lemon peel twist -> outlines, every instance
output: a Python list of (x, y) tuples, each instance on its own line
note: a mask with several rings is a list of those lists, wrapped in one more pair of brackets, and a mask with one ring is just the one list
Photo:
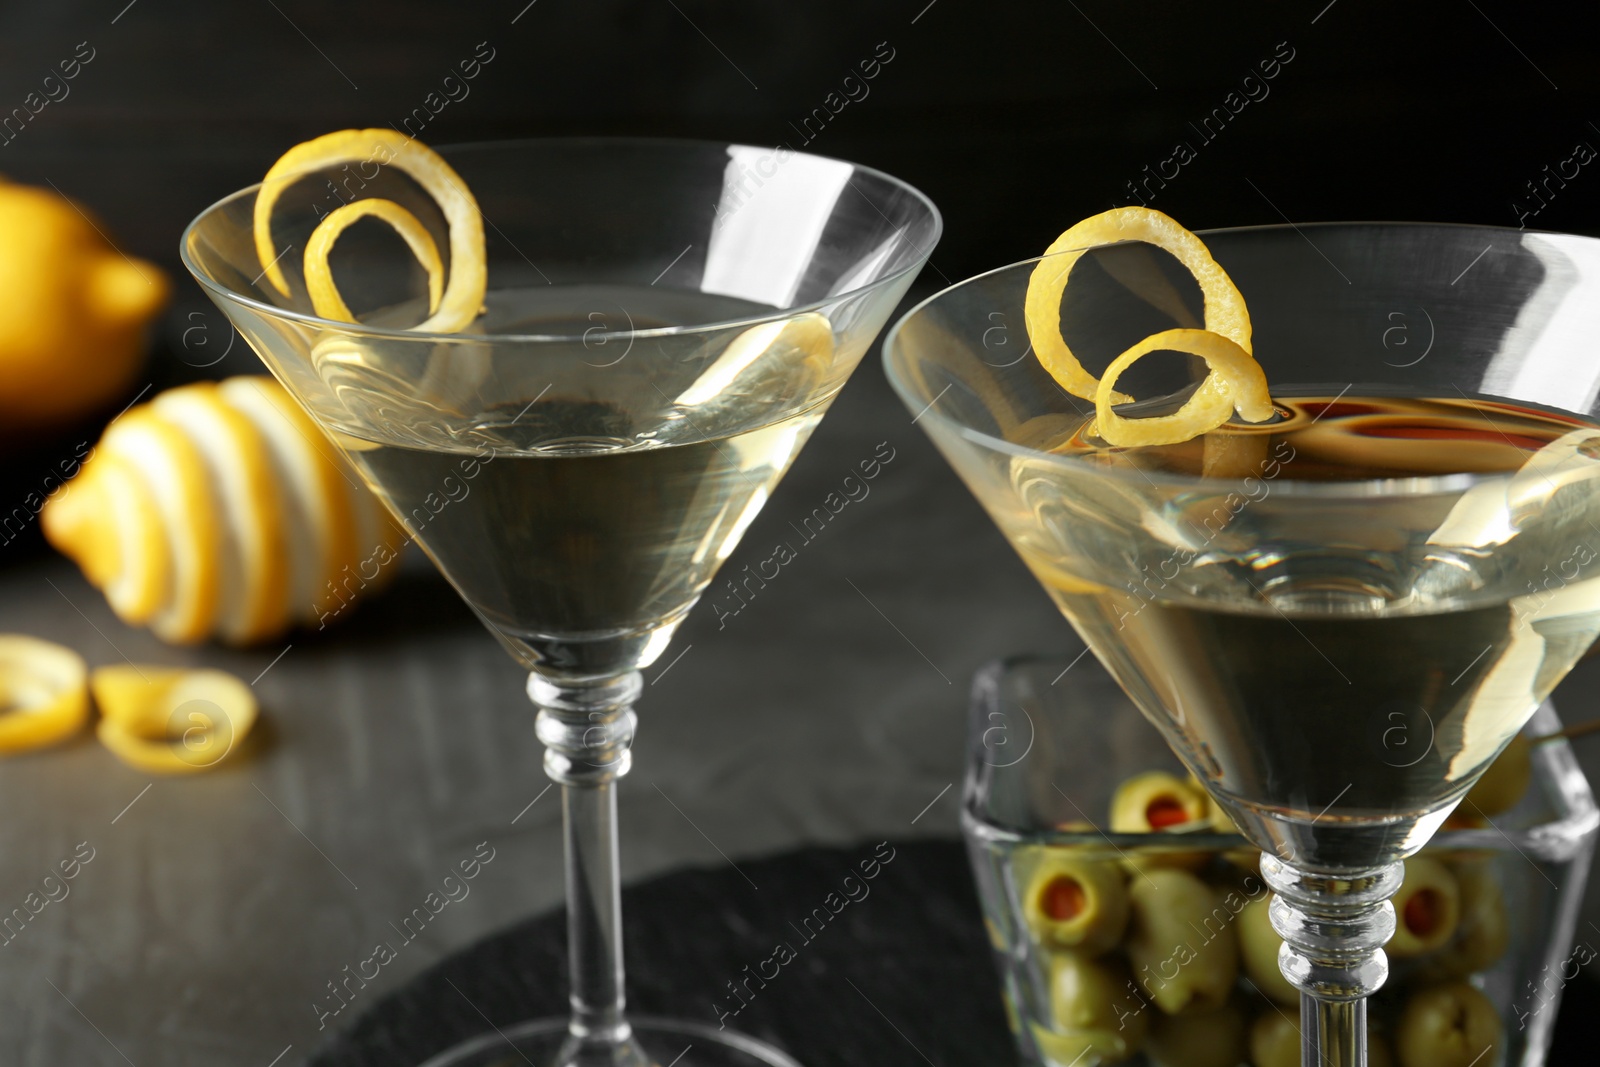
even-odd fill
[(233, 675), (214, 669), (188, 670), (120, 665), (94, 670), (89, 683), (102, 716), (96, 731), (101, 741), (122, 761), (137, 770), (158, 774), (188, 774), (211, 769), (235, 752), (254, 724), (259, 711), (250, 687)]
[[(1274, 412), (1264, 372), (1250, 354), (1229, 338), (1207, 330), (1171, 329), (1149, 336), (1119, 355), (1108, 367), (1096, 390), (1096, 435), (1113, 444), (1126, 447), (1177, 443), (1224, 424), (1236, 409), (1246, 421), (1259, 422), (1271, 418)], [(1129, 419), (1113, 411), (1116, 381), (1135, 362), (1154, 351), (1179, 351), (1204, 359), (1209, 372), (1194, 393), (1171, 415)]]
[(338, 290), (329, 261), (334, 244), (348, 227), (363, 218), (374, 217), (388, 223), (407, 244), (427, 273), (429, 292), (429, 315), (437, 312), (442, 296), (445, 272), (436, 242), (422, 223), (408, 210), (390, 199), (370, 198), (345, 205), (328, 214), (311, 234), (304, 255), (304, 273), (309, 295), (316, 313), (319, 317), (354, 323), (358, 321)]
[(24, 635), (0, 635), (0, 705), (14, 708), (0, 715), (0, 755), (17, 753), (54, 744), (76, 734), (88, 719), (88, 670), (82, 656), (60, 645)]
[[(487, 289), (487, 268), (482, 216), (478, 204), (459, 175), (437, 153), (413, 139), (387, 128), (337, 131), (292, 147), (271, 167), (264, 178), (254, 204), (253, 227), (256, 250), (265, 278), (282, 296), (290, 292), (271, 234), (271, 216), (278, 201), (289, 186), (312, 171), (354, 163), (389, 165), (412, 177), (436, 201), (449, 227), (450, 276), (436, 307), (427, 319), (413, 328), (419, 332), (452, 333), (461, 331), (477, 317)], [(401, 215), (385, 219), (393, 225), (423, 229), (412, 213), (399, 209), (410, 222), (394, 223)]]
[[(1144, 207), (1123, 207), (1104, 212), (1077, 223), (1052, 242), (1030, 276), (1025, 298), (1025, 322), (1033, 349), (1042, 366), (1068, 393), (1096, 403), (1096, 433), (1106, 442), (1119, 447), (1181, 443), (1228, 422), (1235, 412), (1247, 422), (1261, 422), (1274, 414), (1265, 378), (1252, 353), (1250, 318), (1242, 294), (1199, 238), (1163, 213)], [(1098, 247), (1130, 241), (1150, 244), (1171, 254), (1193, 275), (1203, 294), (1205, 329), (1165, 330), (1133, 345), (1113, 360), (1101, 380), (1086, 371), (1062, 335), (1060, 305), (1072, 269), (1084, 253)], [(1175, 350), (1204, 358), (1209, 369), (1206, 379), (1178, 411), (1166, 416), (1132, 419), (1116, 415), (1111, 406), (1135, 399), (1114, 389), (1117, 378), (1141, 357), (1157, 350)]]

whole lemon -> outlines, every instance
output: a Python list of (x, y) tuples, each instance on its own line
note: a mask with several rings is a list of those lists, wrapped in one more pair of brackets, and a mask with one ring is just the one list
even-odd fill
[(0, 176), (0, 429), (31, 430), (63, 425), (107, 405), (128, 389), (139, 369), (145, 346), (145, 328), (166, 304), (169, 281), (156, 265), (127, 257), (115, 249), (98, 224), (67, 199), (50, 190), (13, 183)]

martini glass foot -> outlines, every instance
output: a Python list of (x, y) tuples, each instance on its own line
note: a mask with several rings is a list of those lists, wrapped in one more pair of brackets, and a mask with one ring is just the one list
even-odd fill
[[(796, 1061), (779, 1049), (736, 1032), (700, 1024), (640, 1016), (631, 1022), (636, 1049), (642, 1049), (642, 1058), (603, 1061), (610, 1063), (658, 1067), (800, 1067)], [(525, 1022), (501, 1031), (492, 1031), (463, 1043), (427, 1061), (424, 1067), (553, 1067), (570, 1064), (588, 1066), (591, 1061), (563, 1055), (570, 1035), (567, 1018), (549, 1018)]]

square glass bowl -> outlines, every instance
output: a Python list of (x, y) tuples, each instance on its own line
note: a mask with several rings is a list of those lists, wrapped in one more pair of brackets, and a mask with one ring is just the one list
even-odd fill
[[(973, 679), (962, 820), (1010, 1020), (1024, 1064), (1087, 1067), (1102, 1063), (1162, 1064), (1166, 1067), (1299, 1067), (1298, 997), (1276, 971), (1277, 937), (1268, 924), (1257, 853), (1218, 816), (1161, 738), (1091, 655), (1073, 659), (1016, 658), (987, 665)], [(1454, 818), (1408, 866), (1406, 884), (1395, 899), (1401, 930), (1390, 944), (1391, 979), (1371, 1003), (1372, 1067), (1531, 1067), (1544, 1063), (1563, 986), (1595, 954), (1587, 938), (1573, 939), (1600, 813), (1568, 743), (1559, 739), (1528, 746), (1526, 788), (1511, 774), (1498, 804), (1485, 800), (1483, 816)], [(1548, 702), (1531, 719), (1524, 736), (1541, 737), (1562, 729)], [(1120, 789), (1118, 827), (1153, 815), (1164, 831), (1114, 832), (1111, 811)], [(1409, 739), (1381, 738), (1391, 752)]]

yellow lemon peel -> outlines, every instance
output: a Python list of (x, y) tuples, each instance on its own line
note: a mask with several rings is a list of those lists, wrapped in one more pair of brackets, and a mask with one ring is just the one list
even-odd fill
[(252, 644), (282, 631), (288, 623), (288, 564), (281, 492), (267, 447), (248, 418), (227, 404), (216, 383), (205, 382), (176, 387), (158, 396), (151, 404), (157, 414), (195, 441), (204, 441), (210, 458), (221, 461), (211, 473), (212, 506), (226, 535), (219, 540), (219, 603), (213, 626), (231, 644)]
[(357, 321), (341, 295), (332, 274), (329, 257), (336, 242), (346, 229), (362, 218), (375, 217), (389, 224), (407, 244), (427, 273), (429, 293), (429, 315), (437, 313), (443, 292), (445, 272), (437, 245), (432, 236), (416, 216), (394, 201), (381, 198), (369, 198), (345, 205), (328, 214), (315, 229), (308, 241), (304, 256), (304, 273), (309, 295), (317, 316), (352, 323)]
[[(1186, 441), (1226, 423), (1236, 409), (1245, 420), (1258, 423), (1272, 417), (1274, 411), (1263, 370), (1250, 354), (1229, 338), (1207, 330), (1171, 329), (1147, 337), (1118, 356), (1108, 367), (1096, 390), (1096, 435), (1114, 446), (1126, 447), (1174, 444)], [(1115, 413), (1115, 382), (1134, 362), (1154, 351), (1179, 351), (1202, 358), (1208, 366), (1207, 377), (1177, 411), (1169, 415), (1129, 419)]]
[(487, 288), (487, 266), (482, 217), (477, 203), (460, 176), (435, 152), (413, 139), (388, 128), (336, 131), (292, 147), (271, 167), (264, 178), (254, 204), (253, 225), (256, 249), (265, 277), (280, 294), (288, 296), (289, 289), (271, 233), (271, 217), (277, 201), (290, 185), (312, 171), (354, 163), (394, 167), (410, 176), (436, 201), (449, 227), (450, 275), (436, 311), (414, 329), (423, 332), (447, 333), (460, 332), (478, 316)]
[(0, 714), (0, 754), (12, 754), (54, 744), (79, 732), (88, 716), (87, 666), (80, 655), (60, 645), (24, 635), (0, 635), (0, 708), (10, 709)]
[[(1264, 374), (1252, 355), (1250, 318), (1242, 294), (1199, 238), (1165, 214), (1145, 207), (1123, 207), (1092, 216), (1069, 228), (1050, 245), (1030, 276), (1025, 298), (1025, 322), (1033, 349), (1042, 366), (1069, 394), (1096, 402), (1096, 434), (1114, 446), (1161, 445), (1185, 442), (1227, 422), (1235, 412), (1245, 421), (1258, 422), (1272, 417), (1273, 409)], [(1072, 269), (1084, 253), (1095, 248), (1130, 241), (1146, 243), (1169, 252), (1193, 275), (1204, 297), (1204, 329), (1172, 329), (1147, 337), (1114, 359), (1100, 380), (1084, 369), (1061, 333), (1060, 306)], [(1206, 360), (1208, 376), (1178, 411), (1166, 416), (1131, 419), (1116, 415), (1111, 406), (1135, 399), (1114, 389), (1118, 377), (1141, 357), (1159, 349), (1186, 352)]]
[(159, 774), (189, 774), (213, 768), (236, 751), (253, 726), (259, 712), (251, 688), (235, 676), (216, 669), (187, 670), (121, 665), (94, 670), (89, 681), (102, 717), (97, 730), (99, 738), (121, 761), (138, 770)]
[(150, 627), (165, 641), (181, 644), (198, 643), (208, 635), (217, 616), (220, 581), (220, 548), (224, 530), (211, 498), (210, 474), (200, 446), (146, 403), (131, 409), (109, 425), (100, 447), (127, 457), (142, 473), (170, 536), (168, 559), (171, 566), (171, 585), (163, 604), (150, 618)]
[(406, 539), (310, 417), (279, 383), (268, 377), (238, 377), (219, 382), (182, 385), (126, 412), (111, 425), (76, 477), (44, 503), (40, 518), (50, 544), (75, 560), (125, 623), (152, 626), (163, 639), (182, 643), (214, 638), (236, 645), (253, 645), (272, 639), (295, 624), (325, 625), (356, 597), (382, 585)]

